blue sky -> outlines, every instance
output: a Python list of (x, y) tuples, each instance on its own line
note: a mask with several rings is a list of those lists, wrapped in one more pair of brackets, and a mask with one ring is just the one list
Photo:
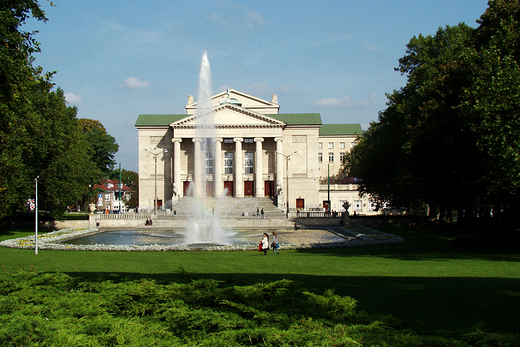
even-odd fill
[(198, 95), (198, 76), (203, 52), (207, 51), (211, 67), (213, 95), (231, 88), (271, 101), (271, 94), (277, 94), (281, 113), (321, 113), (322, 123), (359, 123), (365, 131), (387, 104), (385, 94), (403, 86), (407, 80), (394, 69), (405, 52), (406, 45), (414, 35), (434, 35), (438, 28), (463, 22), (476, 28), (476, 21), (487, 9), (487, 0), (419, 0), (249, 1), (88, 0), (53, 0), (54, 8), (45, 0), (39, 0), (49, 20), (46, 24), (29, 21), (27, 26), (40, 31), (35, 37), (41, 44), (35, 64), (43, 67), (44, 71), (57, 71), (53, 81), (64, 90), (68, 103), (78, 108), (78, 117), (99, 120), (120, 146), (116, 159), (126, 169), (138, 171), (137, 131), (134, 126), (139, 114), (184, 114), (188, 95)]

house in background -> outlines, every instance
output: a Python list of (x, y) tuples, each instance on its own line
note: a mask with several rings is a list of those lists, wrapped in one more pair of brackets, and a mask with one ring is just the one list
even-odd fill
[(121, 202), (119, 199), (120, 184), (118, 180), (111, 180), (107, 179), (98, 184), (94, 185), (94, 190), (97, 191), (96, 210), (97, 212), (104, 211), (108, 210), (113, 213), (118, 213), (120, 210), (125, 213), (127, 209), (124, 201), (130, 198), (130, 194), (132, 193), (132, 189), (125, 185), (121, 183)]

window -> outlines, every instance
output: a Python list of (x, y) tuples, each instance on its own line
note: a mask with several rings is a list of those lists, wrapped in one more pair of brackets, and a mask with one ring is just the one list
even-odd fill
[(105, 196), (105, 201), (110, 201), (110, 193), (106, 193)]
[(328, 144), (328, 148), (331, 149), (335, 148), (334, 147), (334, 143), (333, 142), (329, 142)]
[(357, 142), (354, 142), (350, 143), (350, 148), (356, 147), (354, 146), (358, 143)]
[(377, 206), (376, 202), (372, 201), (370, 201), (369, 204), (369, 211), (375, 211)]
[(233, 139), (231, 138), (224, 138), (223, 141), (223, 143), (230, 144), (234, 143), (233, 142)]
[(212, 152), (206, 152), (205, 157), (205, 164), (206, 174), (213, 174), (214, 159), (213, 154)]
[(321, 149), (323, 148), (323, 146), (322, 142), (319, 142), (318, 144), (318, 148)]
[(344, 162), (343, 161), (345, 157), (345, 152), (340, 152), (340, 162)]
[(340, 149), (344, 149), (345, 147), (345, 142), (341, 142), (340, 141), (339, 146)]
[(319, 152), (321, 153), (318, 153), (318, 161), (321, 162), (323, 161), (323, 153)]
[(248, 174), (252, 174), (254, 169), (253, 158), (254, 153), (246, 152), (244, 155), (244, 163), (245, 173)]
[(244, 138), (244, 143), (254, 143), (253, 138)]
[(233, 152), (225, 152), (224, 163), (224, 169), (225, 174), (233, 174)]
[(334, 153), (330, 152), (332, 153), (329, 153), (329, 162), (333, 162), (334, 160)]
[(362, 210), (362, 200), (354, 200), (354, 211), (357, 212), (361, 212)]

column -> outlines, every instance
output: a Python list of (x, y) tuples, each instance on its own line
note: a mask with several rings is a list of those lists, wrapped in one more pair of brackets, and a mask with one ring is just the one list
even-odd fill
[(183, 196), (184, 191), (183, 190), (183, 185), (181, 181), (181, 146), (182, 138), (173, 138), (172, 141), (174, 143), (174, 147), (173, 170), (174, 170), (173, 175), (174, 180), (173, 181), (174, 186), (173, 189), (174, 193), (173, 196), (178, 198)]
[(243, 138), (234, 138), (235, 146), (235, 176), (234, 180), (235, 186), (235, 197), (244, 197), (243, 173), (244, 169), (244, 160), (242, 150), (242, 146)]
[(283, 189), (282, 190), (284, 180), (283, 179), (284, 163), (284, 159), (283, 155), (277, 153), (283, 153), (283, 140), (281, 137), (274, 139), (276, 143), (276, 161), (275, 159), (276, 167), (276, 190), (278, 198), (277, 200), (279, 208), (283, 207), (285, 202), (283, 198), (285, 193)]
[(221, 138), (216, 138), (214, 146), (214, 188), (216, 197), (220, 197), (223, 193), (222, 170), (222, 166), (223, 162), (222, 155), (221, 146), (223, 139)]
[(202, 165), (203, 161), (201, 147), (202, 138), (193, 138), (194, 146), (194, 170), (193, 174), (194, 194), (195, 197), (202, 197), (203, 188), (202, 175)]
[(256, 144), (256, 148), (254, 164), (255, 180), (255, 197), (264, 197), (264, 193), (263, 170), (263, 165), (262, 146), (263, 138), (253, 138)]

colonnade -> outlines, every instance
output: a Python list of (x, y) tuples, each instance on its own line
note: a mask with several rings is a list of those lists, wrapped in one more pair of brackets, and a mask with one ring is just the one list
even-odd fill
[[(199, 197), (203, 195), (203, 183), (206, 175), (205, 168), (205, 161), (203, 147), (204, 138), (191, 138), (194, 145), (193, 156), (193, 173), (192, 178), (194, 185), (194, 196)], [(234, 191), (231, 195), (238, 197), (244, 197), (244, 158), (243, 149), (244, 138), (240, 137), (232, 138), (234, 146), (233, 167), (233, 179)], [(253, 139), (255, 146), (253, 165), (254, 183), (254, 193), (255, 197), (264, 197), (264, 182), (263, 149), (264, 137), (255, 137)], [(224, 177), (228, 174), (224, 174), (223, 166), (222, 149), (223, 138), (212, 138), (213, 145), (215, 155), (213, 159), (213, 170), (214, 196), (221, 196), (224, 190)], [(190, 138), (184, 138), (172, 137), (173, 147), (173, 181), (179, 198), (184, 195), (182, 176), (181, 159), (181, 141), (190, 141)], [(278, 189), (283, 183), (283, 161), (276, 153), (275, 165), (275, 174), (274, 189)], [(283, 153), (283, 141), (281, 137), (275, 137), (276, 149), (277, 153)]]

